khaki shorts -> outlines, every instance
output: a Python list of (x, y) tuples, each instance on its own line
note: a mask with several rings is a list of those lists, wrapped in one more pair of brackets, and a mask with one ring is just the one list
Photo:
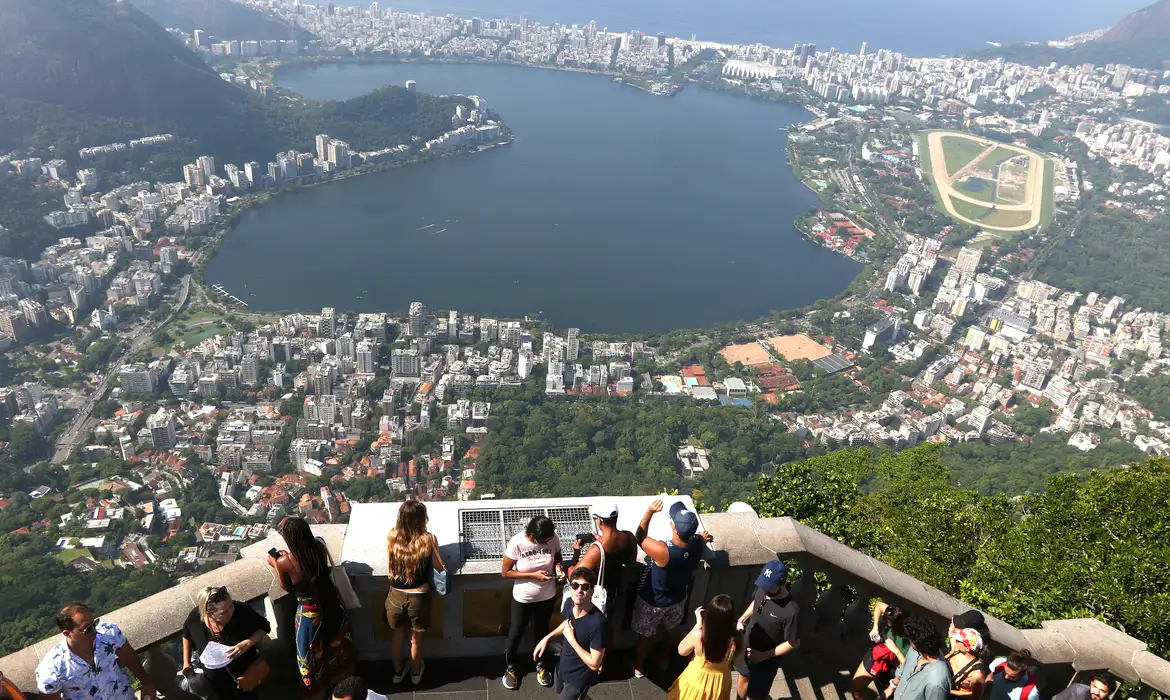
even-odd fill
[(385, 601), (386, 618), (391, 628), (397, 628), (406, 627), (408, 623), (411, 630), (417, 632), (425, 632), (428, 628), (431, 616), (432, 604), (431, 592), (421, 593), (407, 593), (392, 588)]

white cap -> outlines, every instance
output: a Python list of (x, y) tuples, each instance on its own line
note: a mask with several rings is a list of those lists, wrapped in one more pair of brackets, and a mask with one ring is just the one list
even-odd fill
[(619, 511), (618, 506), (615, 502), (604, 502), (593, 504), (590, 509), (590, 515), (606, 520), (616, 517)]

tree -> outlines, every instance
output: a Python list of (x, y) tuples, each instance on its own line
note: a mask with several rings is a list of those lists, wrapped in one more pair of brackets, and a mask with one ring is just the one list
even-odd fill
[(869, 450), (843, 451), (778, 468), (777, 477), (763, 477), (753, 504), (761, 516), (789, 515), (1013, 625), (1032, 628), (1049, 619), (1091, 616), (1119, 627), (1150, 645), (1151, 652), (1164, 655), (1170, 648), (1170, 601), (1164, 593), (1170, 585), (1170, 523), (1165, 506), (1170, 500), (1170, 459), (1156, 458), (1124, 468), (1054, 477), (1045, 493), (1011, 501), (1003, 495), (988, 496), (951, 485), (942, 449), (931, 445), (879, 457)]

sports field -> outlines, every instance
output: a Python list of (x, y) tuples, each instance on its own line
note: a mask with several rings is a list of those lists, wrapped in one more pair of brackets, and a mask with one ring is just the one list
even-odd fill
[(747, 366), (769, 363), (772, 359), (764, 348), (756, 342), (726, 346), (718, 352), (729, 364), (734, 365), (737, 361)]
[(767, 339), (767, 344), (785, 360), (792, 361), (804, 359), (815, 360), (830, 355), (832, 351), (802, 333), (793, 335), (775, 336)]
[(961, 132), (932, 131), (921, 134), (919, 144), (920, 162), (923, 174), (927, 177), (936, 200), (953, 219), (997, 232), (1023, 231), (1047, 224), (1052, 217), (1052, 164), (1050, 159), (1034, 151)]

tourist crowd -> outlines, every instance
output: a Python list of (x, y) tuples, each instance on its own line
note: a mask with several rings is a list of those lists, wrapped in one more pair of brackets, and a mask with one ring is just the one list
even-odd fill
[[(593, 532), (573, 534), (572, 559), (565, 562), (554, 522), (537, 515), (506, 544), (501, 573), (512, 585), (510, 624), (504, 648), (504, 688), (517, 690), (527, 668), (519, 646), (529, 627), (533, 629), (535, 677), (539, 685), (553, 688), (559, 700), (584, 700), (600, 679), (613, 641), (612, 619), (620, 608), (630, 612), (630, 628), (638, 635), (631, 672), (641, 679), (660, 635), (691, 661), (668, 689), (669, 700), (726, 700), (733, 691), (733, 669), (739, 673), (733, 692), (738, 700), (768, 700), (778, 674), (790, 679), (801, 676), (801, 608), (791, 594), (788, 567), (778, 559), (765, 564), (755, 581), (754, 596), (740, 614), (729, 595), (718, 595), (694, 611), (693, 626), (684, 627), (690, 580), (702, 561), (713, 553), (696, 514), (677, 502), (668, 509), (670, 538), (649, 538), (651, 521), (664, 507), (657, 499), (645, 511), (635, 533), (617, 529), (617, 504), (592, 506)], [(990, 631), (981, 613), (971, 610), (953, 617), (945, 633), (929, 619), (879, 601), (874, 606), (868, 647), (857, 668), (849, 691), (852, 700), (1042, 700), (1031, 654), (1025, 649), (992, 659)], [(376, 697), (354, 673), (355, 655), (347, 610), (358, 606), (347, 578), (337, 576), (327, 549), (302, 518), (288, 518), (279, 528), (288, 550), (270, 549), (267, 560), (282, 588), (296, 597), (295, 648), (302, 697), (365, 700)], [(181, 689), (205, 700), (257, 700), (271, 670), (259, 648), (272, 629), (266, 617), (232, 598), (226, 587), (205, 587), (182, 628)], [(44, 697), (65, 700), (130, 700), (136, 693), (122, 669), (129, 670), (138, 681), (141, 698), (158, 698), (156, 686), (117, 625), (99, 620), (85, 604), (65, 606), (56, 618), (62, 639), (44, 654), (36, 672), (37, 691)], [(425, 504), (409, 500), (400, 506), (396, 523), (387, 536), (389, 590), (384, 613), (392, 632), (393, 683), (420, 683), (426, 668), (422, 649), (435, 594), (446, 594), (447, 576), (436, 537), (429, 530)], [(1072, 684), (1051, 700), (1108, 700), (1118, 685), (1109, 674), (1098, 674), (1087, 684)], [(622, 568), (636, 564), (639, 547), (646, 554), (646, 565), (632, 601), (622, 601)], [(25, 696), (0, 674), (0, 700), (22, 700)]]

